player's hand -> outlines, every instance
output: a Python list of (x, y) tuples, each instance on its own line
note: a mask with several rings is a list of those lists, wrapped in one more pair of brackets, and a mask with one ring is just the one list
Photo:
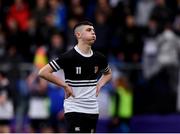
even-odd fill
[(100, 84), (97, 84), (96, 87), (96, 97), (98, 97), (101, 87)]
[(68, 84), (64, 87), (65, 93), (65, 98), (71, 97), (69, 96), (75, 97), (73, 93), (72, 86), (71, 88)]
[(2, 105), (6, 102), (7, 98), (5, 95), (1, 95), (3, 96), (0, 96), (0, 105)]

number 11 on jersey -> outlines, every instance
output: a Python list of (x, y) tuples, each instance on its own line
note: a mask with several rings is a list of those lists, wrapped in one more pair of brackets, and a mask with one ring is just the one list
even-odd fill
[(81, 67), (76, 67), (76, 74), (81, 74)]

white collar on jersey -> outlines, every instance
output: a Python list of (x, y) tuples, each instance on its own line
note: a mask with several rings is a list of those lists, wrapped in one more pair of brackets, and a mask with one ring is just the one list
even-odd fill
[(83, 54), (77, 46), (77, 44), (74, 48), (78, 53), (84, 57), (91, 57), (93, 55), (93, 51), (91, 49), (90, 54)]

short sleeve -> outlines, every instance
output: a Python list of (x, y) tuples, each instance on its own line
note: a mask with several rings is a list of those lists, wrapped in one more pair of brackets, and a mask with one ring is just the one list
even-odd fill
[(63, 57), (59, 57), (55, 59), (54, 59), (49, 62), (49, 64), (53, 70), (53, 71), (57, 72), (58, 70), (63, 69), (63, 66), (64, 62)]

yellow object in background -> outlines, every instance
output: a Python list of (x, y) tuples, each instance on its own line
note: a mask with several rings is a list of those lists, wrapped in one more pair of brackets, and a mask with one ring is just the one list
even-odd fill
[(40, 46), (36, 51), (34, 59), (34, 64), (38, 70), (39, 69), (41, 68), (48, 63), (48, 61), (46, 49), (44, 46)]
[(115, 116), (121, 118), (131, 118), (133, 114), (133, 95), (131, 90), (124, 88), (126, 87), (120, 86), (115, 90), (115, 92), (113, 96), (111, 96), (111, 102), (110, 102), (111, 104), (109, 110), (111, 116), (113, 117)]

